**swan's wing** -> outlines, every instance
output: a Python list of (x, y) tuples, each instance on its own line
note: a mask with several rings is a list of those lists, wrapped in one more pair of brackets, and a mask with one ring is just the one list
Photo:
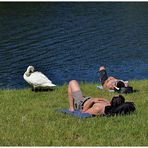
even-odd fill
[(43, 73), (39, 72), (36, 72), (32, 73), (29, 77), (29, 81), (32, 83), (30, 84), (37, 85), (42, 85), (46, 83), (52, 83)]

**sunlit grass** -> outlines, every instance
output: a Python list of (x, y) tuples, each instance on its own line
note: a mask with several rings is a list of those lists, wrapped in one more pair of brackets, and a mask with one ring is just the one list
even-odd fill
[[(137, 108), (136, 112), (128, 116), (106, 117), (97, 117), (82, 119), (68, 115), (63, 114), (55, 111), (58, 109), (64, 108), (68, 108), (67, 84), (58, 87), (55, 91), (45, 92), (33, 92), (29, 89), (15, 90), (0, 90), (0, 145), (3, 146), (148, 146), (148, 127), (147, 129), (148, 122), (148, 104), (148, 80), (144, 80), (138, 81), (129, 81), (136, 91), (135, 93), (131, 94), (124, 95), (126, 100), (135, 102)], [(82, 90), (86, 96), (103, 97), (109, 100), (116, 94), (105, 91), (96, 89), (97, 84), (81, 83)]]

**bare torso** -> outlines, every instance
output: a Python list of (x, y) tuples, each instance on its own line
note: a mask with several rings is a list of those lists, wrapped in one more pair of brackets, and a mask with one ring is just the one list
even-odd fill
[(106, 106), (110, 106), (110, 102), (107, 103), (107, 102), (100, 101), (100, 102), (94, 104), (93, 107), (93, 108), (98, 110), (98, 115), (101, 115), (105, 113), (105, 108)]
[[(93, 98), (88, 100), (87, 100), (84, 105), (82, 112), (87, 113), (98, 115), (100, 115), (104, 114), (105, 110), (106, 105), (107, 106), (108, 106), (112, 105), (109, 103), (111, 102), (102, 98)], [(92, 105), (88, 107), (88, 110), (87, 107), (90, 103)], [(92, 102), (93, 99), (93, 104)]]
[(109, 77), (105, 82), (103, 86), (104, 88), (113, 90), (116, 82), (119, 80), (113, 77)]

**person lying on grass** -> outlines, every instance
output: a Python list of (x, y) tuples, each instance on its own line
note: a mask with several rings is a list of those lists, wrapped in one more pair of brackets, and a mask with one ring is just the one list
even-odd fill
[(121, 95), (114, 96), (111, 101), (106, 100), (103, 98), (98, 98), (84, 97), (82, 94), (82, 92), (78, 83), (76, 80), (72, 80), (69, 82), (68, 89), (69, 107), (69, 111), (79, 110), (83, 113), (87, 113), (95, 115), (106, 115), (108, 114), (113, 115), (117, 113), (118, 114), (122, 112), (123, 113), (128, 112), (132, 110), (133, 112), (135, 109), (134, 104), (132, 103), (125, 104), (125, 98)]
[(99, 78), (103, 87), (106, 89), (115, 90), (115, 89), (118, 90), (122, 87), (128, 87), (128, 82), (126, 81), (120, 80), (116, 78), (111, 76), (109, 77), (108, 78), (106, 70), (104, 66), (102, 66), (99, 68), (99, 72), (100, 76)]

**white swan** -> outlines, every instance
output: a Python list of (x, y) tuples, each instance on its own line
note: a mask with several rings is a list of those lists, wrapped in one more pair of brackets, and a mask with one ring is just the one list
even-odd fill
[(52, 83), (53, 82), (49, 80), (43, 73), (36, 71), (34, 71), (34, 67), (32, 66), (28, 66), (27, 70), (26, 71), (23, 76), (23, 77), (25, 80), (26, 81), (32, 86), (35, 91), (37, 87), (38, 88), (42, 88), (40, 89), (44, 88), (48, 89), (49, 87), (49, 89), (55, 87), (56, 85)]

